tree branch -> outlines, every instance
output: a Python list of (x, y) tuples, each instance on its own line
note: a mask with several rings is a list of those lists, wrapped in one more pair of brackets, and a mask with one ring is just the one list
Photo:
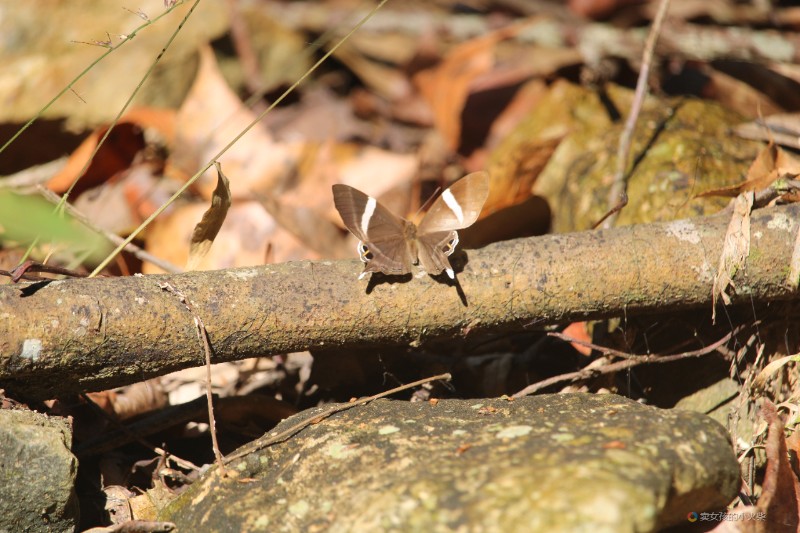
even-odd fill
[[(62, 394), (120, 386), (179, 369), (203, 364), (203, 354), (197, 342), (193, 317), (179, 301), (159, 288), (165, 281), (183, 293), (206, 325), (215, 363), (316, 348), (415, 345), (437, 337), (493, 334), (556, 323), (707, 306), (711, 320), (711, 289), (729, 219), (722, 216), (679, 221), (515, 240), (494, 244), (461, 257), (468, 260), (453, 284), (426, 276), (404, 282), (384, 278), (358, 282), (359, 261), (299, 262), (206, 272), (113, 278), (75, 279), (0, 287), (0, 387), (34, 398), (51, 398)], [(751, 222), (752, 244), (745, 267), (734, 275), (733, 303), (797, 298), (797, 279), (788, 280), (800, 217), (800, 204), (755, 210)]]

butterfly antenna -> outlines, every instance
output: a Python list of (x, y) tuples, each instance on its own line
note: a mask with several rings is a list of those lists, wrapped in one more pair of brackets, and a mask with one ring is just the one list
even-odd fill
[(442, 189), (441, 187), (437, 187), (433, 194), (422, 204), (415, 214), (415, 218), (418, 218), (420, 213), (429, 208), (432, 202), (439, 194)]

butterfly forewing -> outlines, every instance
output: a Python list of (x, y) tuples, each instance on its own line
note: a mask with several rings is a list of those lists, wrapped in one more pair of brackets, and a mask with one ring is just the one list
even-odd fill
[(481, 171), (472, 173), (457, 181), (437, 198), (419, 225), (418, 232), (420, 236), (427, 234), (466, 228), (476, 221), (488, 196), (489, 188), (489, 176), (487, 172)]
[(347, 228), (362, 241), (368, 241), (367, 232), (373, 227), (379, 227), (402, 232), (402, 220), (383, 207), (374, 199), (354, 188), (343, 184), (337, 184), (332, 186), (335, 206)]
[(410, 257), (406, 236), (406, 226), (410, 223), (394, 215), (373, 198), (347, 185), (338, 184), (333, 186), (334, 203), (345, 225), (367, 248), (367, 265), (364, 272), (383, 272), (387, 274), (402, 274), (410, 272), (410, 265), (414, 259)]

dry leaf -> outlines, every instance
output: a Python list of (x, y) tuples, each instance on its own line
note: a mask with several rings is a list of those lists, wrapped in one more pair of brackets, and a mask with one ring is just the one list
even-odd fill
[(265, 122), (272, 130), (276, 138), (288, 141), (301, 140), (308, 142), (347, 141), (345, 140), (374, 137), (374, 126), (360, 120), (354, 114), (353, 105), (347, 100), (335, 95), (332, 90), (322, 87), (314, 87), (306, 90), (301, 101), (291, 106), (275, 109), (265, 117)]
[(82, 142), (80, 146), (71, 154), (65, 167), (59, 172), (47, 183), (47, 187), (54, 192), (63, 193), (79, 178), (81, 179), (71, 193), (75, 196), (88, 189), (104, 183), (114, 175), (129, 168), (135, 157), (145, 146), (144, 136), (141, 128), (136, 124), (128, 122), (121, 122), (114, 128), (82, 176), (81, 171), (88, 161), (100, 140), (109, 128), (103, 127), (98, 129)]
[(561, 142), (565, 136), (558, 136), (553, 138), (543, 139), (537, 139), (523, 145), (524, 153), (519, 153), (515, 160), (514, 173), (506, 176), (506, 178), (512, 180), (500, 185), (495, 182), (497, 192), (490, 196), (489, 212), (505, 207), (521, 203), (531, 197), (533, 187), (539, 175), (548, 163)]
[(568, 5), (569, 9), (575, 13), (583, 17), (600, 19), (627, 5), (639, 3), (635, 0), (569, 0)]
[[(564, 329), (563, 334), (572, 338), (583, 341), (588, 343), (592, 341), (591, 335), (588, 329), (588, 324), (585, 322), (575, 322), (572, 323)], [(571, 342), (572, 347), (579, 353), (585, 356), (589, 356), (593, 352), (591, 348), (585, 345)]]
[(765, 449), (767, 458), (767, 464), (762, 487), (762, 494), (757, 504), (760, 509), (766, 513), (766, 520), (762, 527), (771, 533), (796, 533), (800, 524), (800, 484), (788, 460), (788, 453), (784, 431), (784, 423), (778, 415), (776, 407), (769, 401), (765, 399), (762, 405), (762, 413), (769, 425)]
[[(13, 29), (15, 39), (8, 33), (0, 51), (3, 67), (0, 77), (0, 119), (4, 124), (23, 123), (41, 111), (46, 119), (66, 119), (70, 128), (78, 130), (109, 122), (126, 103), (173, 33), (191, 11), (190, 23), (183, 25), (178, 38), (171, 41), (165, 59), (136, 98), (138, 102), (158, 102), (166, 107), (177, 106), (184, 97), (185, 77), (191, 76), (197, 46), (224, 36), (229, 32), (228, 8), (224, 2), (183, 3), (156, 24), (154, 19), (165, 12), (164, 0), (139, 0), (135, 3), (119, 2), (2, 2), (2, 24), (4, 29)], [(92, 43), (96, 40), (110, 40), (116, 46), (144, 21), (132, 12), (140, 10), (153, 22), (136, 33), (135, 38), (118, 48), (105, 60), (92, 64), (105, 49)], [(42, 110), (43, 104), (72, 82), (71, 91)], [(44, 27), (44, 17), (59, 26), (53, 31)], [(79, 80), (74, 79), (91, 63), (91, 69)]]
[[(708, 65), (698, 67), (707, 78), (701, 93), (704, 98), (718, 102), (728, 108), (739, 113), (745, 117), (753, 117), (757, 113), (761, 115), (771, 115), (785, 111), (782, 107), (771, 99), (765, 93), (758, 90), (752, 85)], [(759, 140), (770, 140), (765, 138)]]
[[(412, 91), (406, 75), (399, 68), (374, 60), (364, 53), (353, 42), (345, 42), (335, 51), (335, 57), (349, 67), (369, 87), (375, 92), (388, 100), (400, 100), (407, 97)], [(362, 40), (367, 39), (385, 39), (391, 37), (384, 35), (372, 36), (368, 35), (361, 35)]]
[(113, 392), (113, 396), (110, 397), (113, 413), (117, 416), (119, 420), (126, 420), (142, 414), (154, 411), (167, 405), (167, 394), (162, 385), (160, 378), (154, 378), (124, 387)]
[(502, 29), (461, 44), (453, 49), (439, 65), (433, 68), (419, 72), (414, 78), (415, 83), (423, 96), (433, 110), (436, 127), (443, 136), (451, 150), (457, 150), (461, 137), (461, 114), (471, 90), (471, 84), (480, 76), (490, 71), (495, 64), (495, 47), (500, 40), (508, 39), (519, 31), (524, 25), (516, 25)]
[(219, 162), (215, 162), (218, 178), (217, 186), (213, 193), (210, 206), (204, 214), (202, 219), (195, 228), (192, 236), (186, 270), (190, 271), (195, 270), (202, 260), (206, 256), (224, 221), (231, 205), (231, 197), (229, 181), (223, 173)]
[[(564, 66), (580, 64), (584, 57), (576, 48), (549, 48), (532, 45), (524, 35), (518, 40), (512, 40), (516, 35), (535, 31), (530, 27), (542, 20), (536, 17), (531, 17), (454, 47), (437, 66), (419, 72), (413, 77), (421, 95), (431, 108), (435, 125), (451, 151), (459, 150), (467, 154), (480, 147), (486, 148), (483, 138), (491, 125), (500, 114), (505, 113), (503, 128), (526, 115), (507, 108), (508, 100), (524, 82), (536, 77), (547, 78)], [(530, 99), (524, 94), (516, 106)]]
[[(278, 227), (275, 221), (258, 201), (238, 201), (233, 203), (214, 243), (209, 252), (195, 270), (207, 270), (260, 265), (265, 263), (270, 249), (272, 262), (281, 262), (293, 260), (315, 259), (319, 257), (286, 231)], [(205, 210), (203, 204), (178, 205), (170, 216), (157, 218), (147, 232), (146, 251), (176, 264), (185, 264), (188, 258), (190, 241), (193, 230)], [(146, 274), (163, 272), (154, 266), (146, 262), (142, 268)]]
[(547, 83), (540, 79), (534, 79), (524, 84), (515, 94), (513, 98), (491, 125), (485, 145), (485, 149), (493, 149), (512, 133), (519, 123), (525, 118), (544, 96), (548, 89)]
[(168, 199), (177, 189), (180, 184), (163, 176), (159, 167), (149, 163), (132, 164), (133, 165), (108, 179), (105, 183), (86, 191), (75, 199), (73, 206), (96, 225), (111, 232), (122, 235), (131, 231)]
[(133, 123), (150, 132), (157, 132), (165, 145), (170, 147), (174, 146), (175, 136), (176, 118), (177, 114), (174, 109), (140, 106), (132, 108), (122, 116), (121, 121)]
[(700, 193), (696, 197), (717, 196), (726, 196), (733, 197), (747, 191), (756, 191), (765, 189), (781, 176), (779, 173), (777, 164), (781, 151), (774, 143), (770, 143), (762, 149), (762, 150), (750, 166), (745, 181), (735, 185), (711, 190)]
[[(211, 160), (255, 119), (254, 113), (246, 108), (224, 80), (216, 62), (213, 51), (207, 46), (200, 51), (200, 67), (192, 88), (178, 113), (176, 127), (176, 144), (170, 160), (171, 164), (190, 175)], [(275, 187), (293, 172), (296, 159), (296, 150), (288, 145), (276, 143), (263, 125), (259, 123), (254, 126), (218, 160), (225, 165), (227, 175), (231, 177), (231, 189), (233, 198), (248, 197), (252, 190), (269, 190)], [(196, 184), (207, 199), (211, 197), (214, 181), (210, 171)]]
[(763, 368), (754, 379), (751, 386), (755, 389), (764, 390), (768, 380), (784, 366), (791, 362), (800, 363), (800, 354), (795, 354), (782, 357), (772, 361)]
[(754, 193), (750, 191), (739, 195), (735, 200), (733, 213), (726, 233), (717, 273), (714, 278), (712, 293), (712, 322), (715, 318), (717, 297), (721, 297), (726, 306), (730, 303), (730, 298), (726, 292), (729, 286), (735, 286), (732, 279), (744, 265), (750, 251), (750, 217), (754, 199)]
[(418, 156), (414, 154), (399, 154), (371, 146), (359, 146), (352, 144), (325, 143), (316, 145), (310, 143), (305, 146), (298, 176), (299, 182), (295, 187), (281, 195), (277, 200), (286, 208), (304, 208), (327, 214), (329, 219), (339, 223), (340, 219), (333, 206), (330, 186), (336, 183), (343, 183), (366, 192), (382, 201), (386, 200), (385, 194), (395, 191), (404, 192), (401, 209), (396, 209), (398, 205), (391, 202), (383, 203), (398, 212), (408, 206), (408, 191), (419, 166)]
[(800, 159), (792, 153), (785, 150), (779, 150), (776, 159), (775, 166), (780, 177), (782, 178), (789, 177), (793, 178), (800, 175)]
[(269, 196), (264, 196), (260, 199), (265, 208), (280, 225), (321, 256), (328, 258), (344, 258), (353, 256), (351, 246), (345, 246), (345, 242), (349, 242), (348, 235), (342, 232), (338, 226), (315, 210), (301, 205), (287, 205)]

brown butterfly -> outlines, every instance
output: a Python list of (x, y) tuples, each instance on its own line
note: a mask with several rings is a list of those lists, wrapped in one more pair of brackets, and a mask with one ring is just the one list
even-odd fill
[(429, 275), (437, 275), (444, 271), (454, 280), (454, 273), (447, 257), (452, 254), (458, 242), (457, 230), (468, 227), (476, 221), (488, 196), (489, 186), (489, 176), (487, 172), (481, 171), (469, 174), (456, 182), (436, 199), (418, 226), (411, 222), (395, 215), (373, 198), (350, 186), (339, 184), (333, 186), (334, 203), (345, 225), (359, 240), (357, 249), (361, 259), (366, 265), (359, 279), (371, 272), (380, 272), (390, 275), (402, 275), (412, 271), (411, 266), (419, 264)]

